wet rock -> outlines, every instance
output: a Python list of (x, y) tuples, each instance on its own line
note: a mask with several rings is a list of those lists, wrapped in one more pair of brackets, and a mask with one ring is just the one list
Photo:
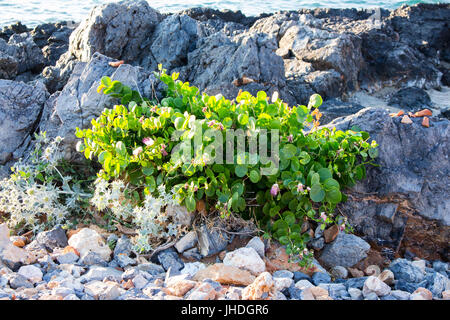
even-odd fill
[(427, 92), (421, 88), (415, 87), (409, 87), (407, 88), (401, 89), (392, 96), (389, 101), (389, 105), (397, 107), (406, 111), (417, 111), (422, 109), (429, 108), (432, 106), (431, 100)]
[(266, 267), (264, 261), (260, 257), (256, 251), (256, 250), (250, 247), (243, 247), (227, 253), (223, 261), (224, 265), (229, 265), (240, 268), (245, 269), (249, 271), (255, 275), (257, 275), (265, 271)]
[(366, 252), (370, 249), (370, 245), (362, 239), (352, 234), (348, 234), (340, 233), (337, 237), (335, 241), (325, 247), (320, 257), (321, 261), (327, 265), (331, 267), (337, 265), (345, 267), (350, 267), (357, 263), (363, 259), (367, 256)]

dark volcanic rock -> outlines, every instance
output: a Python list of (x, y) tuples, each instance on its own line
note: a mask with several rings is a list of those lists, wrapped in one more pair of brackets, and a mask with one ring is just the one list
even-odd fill
[(13, 25), (3, 27), (1, 31), (0, 32), (0, 38), (5, 39), (3, 40), (8, 41), (10, 37), (14, 34), (18, 34), (26, 32), (30, 31), (29, 30), (27, 27), (20, 22), (16, 22), (18, 23), (12, 24)]
[(358, 104), (350, 102), (345, 102), (338, 99), (327, 99), (329, 100), (324, 100), (323, 104), (318, 108), (323, 115), (320, 121), (322, 124), (326, 124), (337, 118), (354, 114), (358, 112), (364, 108), (364, 107)]
[(389, 101), (389, 105), (398, 107), (406, 111), (417, 111), (426, 108), (430, 108), (431, 104), (431, 100), (427, 92), (421, 88), (415, 87), (409, 87), (407, 88), (401, 89), (394, 94)]
[[(366, 239), (397, 249), (402, 240), (402, 246), (408, 248), (423, 258), (448, 259), (448, 238), (450, 234), (450, 198), (448, 192), (450, 187), (448, 178), (450, 169), (449, 121), (431, 118), (430, 127), (426, 128), (421, 125), (421, 119), (413, 119), (413, 124), (408, 125), (400, 123), (401, 118), (390, 118), (386, 111), (380, 109), (366, 108), (354, 115), (335, 120), (326, 126), (336, 126), (337, 129), (346, 130), (354, 126), (368, 132), (379, 145), (379, 156), (376, 161), (380, 167), (368, 167), (367, 178), (357, 184), (352, 190), (348, 201), (342, 205), (342, 210), (349, 215), (350, 222), (360, 234), (364, 234)], [(380, 215), (381, 203), (399, 204), (391, 223)], [(376, 198), (364, 197), (368, 194), (376, 194)]]

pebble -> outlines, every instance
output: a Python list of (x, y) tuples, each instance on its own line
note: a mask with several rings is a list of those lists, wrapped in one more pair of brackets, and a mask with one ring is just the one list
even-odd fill
[(311, 277), (308, 275), (302, 272), (297, 271), (295, 272), (294, 273), (294, 281), (297, 282), (301, 280), (305, 280), (312, 281)]
[[(277, 270), (272, 274), (273, 278), (288, 278), (293, 279), (295, 274), (288, 270)], [(299, 278), (298, 280), (300, 280)]]
[(43, 275), (41, 269), (33, 265), (29, 265), (25, 266), (21, 266), (17, 273), (23, 276), (33, 283), (36, 283), (42, 281)]
[(420, 287), (417, 289), (411, 294), (410, 299), (411, 300), (432, 300), (432, 293), (428, 290), (425, 288)]
[(337, 278), (346, 279), (348, 276), (348, 272), (346, 268), (341, 266), (334, 266), (331, 270), (330, 272), (333, 277)]
[(348, 291), (349, 295), (350, 295), (352, 300), (361, 300), (363, 299), (363, 295), (361, 290), (356, 288), (349, 288)]
[(364, 283), (363, 290), (363, 294), (365, 297), (370, 293), (374, 292), (376, 295), (381, 297), (387, 295), (391, 292), (391, 288), (386, 284), (378, 278), (375, 276), (369, 276), (365, 282)]
[(315, 272), (312, 276), (312, 281), (316, 286), (320, 284), (321, 283), (329, 283), (331, 282), (331, 278), (328, 274), (320, 272)]

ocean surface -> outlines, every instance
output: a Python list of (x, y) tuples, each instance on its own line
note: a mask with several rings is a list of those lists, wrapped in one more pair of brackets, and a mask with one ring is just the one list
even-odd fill
[[(162, 12), (176, 12), (187, 8), (200, 6), (221, 9), (240, 10), (245, 14), (249, 16), (256, 16), (262, 13), (267, 13), (282, 10), (297, 10), (301, 8), (314, 8), (318, 7), (339, 8), (367, 8), (382, 7), (388, 9), (394, 9), (404, 4), (429, 3), (450, 3), (450, 0), (410, 0), (406, 1), (392, 0), (383, 0), (379, 1), (373, 0), (262, 0), (246, 0), (242, 1), (230, 0), (212, 1), (214, 0), (188, 0), (184, 1), (174, 0), (148, 0), (152, 7), (156, 8)], [(0, 27), (14, 23), (19, 21), (28, 26), (32, 27), (42, 23), (68, 20), (78, 22), (85, 18), (92, 8), (99, 4), (110, 2), (117, 2), (120, 0), (0, 0)]]

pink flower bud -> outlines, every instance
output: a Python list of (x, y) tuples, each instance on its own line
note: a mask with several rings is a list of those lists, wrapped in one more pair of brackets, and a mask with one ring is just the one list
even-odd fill
[(154, 140), (152, 138), (148, 137), (144, 138), (142, 141), (146, 146), (150, 146), (154, 144)]
[(138, 156), (143, 152), (143, 148), (141, 147), (136, 148), (133, 152), (133, 155), (137, 157)]
[(303, 184), (299, 183), (297, 187), (297, 190), (299, 193), (304, 191)]
[(293, 141), (293, 135), (292, 134), (287, 137), (288, 142), (292, 143)]
[(274, 184), (271, 188), (270, 193), (272, 196), (276, 196), (280, 191), (280, 189), (278, 185), (279, 184)]

